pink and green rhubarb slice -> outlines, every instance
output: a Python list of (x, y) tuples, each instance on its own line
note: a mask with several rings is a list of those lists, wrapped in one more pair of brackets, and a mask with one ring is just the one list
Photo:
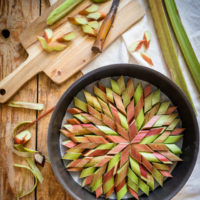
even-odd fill
[(85, 101), (75, 97), (73, 107), (66, 110), (71, 114), (71, 118), (67, 119), (67, 123), (62, 126), (61, 133), (68, 138), (62, 142), (63, 146), (67, 148), (63, 159), (68, 160), (66, 166), (66, 171), (74, 171), (80, 173), (79, 177), (82, 182), (82, 187), (89, 187), (91, 191), (95, 193), (97, 198), (101, 196), (108, 198), (114, 193), (118, 200), (123, 199), (127, 193), (137, 199), (139, 199), (138, 193), (141, 191), (148, 196), (150, 192), (155, 189), (156, 182), (162, 187), (165, 179), (171, 177), (172, 166), (178, 161), (182, 161), (179, 156), (182, 152), (177, 143), (183, 136), (184, 128), (180, 128), (180, 120), (175, 106), (171, 105), (171, 101), (161, 101), (161, 93), (159, 89), (153, 89), (150, 83), (146, 85), (139, 83), (135, 86), (132, 78), (128, 78), (126, 82), (123, 76), (118, 79), (110, 79), (110, 87), (104, 85), (100, 82), (93, 87), (93, 93), (83, 90)]

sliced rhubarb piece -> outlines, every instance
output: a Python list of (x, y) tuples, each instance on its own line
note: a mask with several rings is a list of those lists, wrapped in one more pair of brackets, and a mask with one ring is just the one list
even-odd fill
[(76, 135), (82, 135), (86, 134), (91, 133), (91, 132), (83, 127), (83, 125), (77, 125), (65, 124), (64, 127), (65, 128), (72, 133)]
[(132, 143), (140, 143), (141, 142), (144, 137), (145, 139), (145, 137), (148, 133), (148, 131), (140, 131), (139, 134), (136, 135), (131, 142)]
[(98, 29), (100, 25), (98, 21), (92, 21), (88, 22), (88, 25), (95, 30), (97, 30)]
[(166, 144), (166, 145), (172, 153), (176, 154), (180, 154), (183, 152), (181, 150), (177, 145), (173, 144)]
[(130, 141), (132, 141), (138, 133), (136, 123), (134, 119), (131, 124), (129, 126), (129, 135)]
[(145, 98), (144, 101), (144, 111), (145, 113), (151, 109), (152, 107), (152, 94), (151, 94)]
[(71, 119), (67, 119), (67, 122), (72, 125), (76, 125), (81, 124), (77, 119), (73, 118)]
[(177, 156), (169, 151), (167, 152), (160, 152), (161, 154), (167, 158), (172, 161), (182, 161), (182, 159)]
[(98, 98), (98, 100), (101, 106), (104, 113), (112, 119), (113, 117), (113, 116), (109, 108), (108, 104), (105, 103), (105, 102)]
[(152, 89), (151, 84), (148, 84), (144, 89), (144, 96), (145, 98), (151, 94), (152, 93)]
[(148, 144), (149, 147), (154, 151), (168, 151), (168, 149), (167, 145), (163, 144), (159, 144), (153, 143), (155, 144)]
[(105, 18), (106, 14), (102, 12), (95, 12), (88, 14), (87, 17), (90, 21), (90, 19), (93, 20), (100, 21)]
[(128, 144), (129, 143), (125, 143), (123, 144), (119, 144), (116, 146), (111, 150), (106, 154), (116, 154), (122, 151)]
[(166, 130), (170, 131), (174, 130), (174, 129), (177, 125), (179, 123), (180, 119), (176, 118), (178, 119), (174, 119), (172, 123), (168, 126)]
[(127, 115), (128, 123), (130, 124), (133, 119), (135, 114), (134, 101), (133, 99), (128, 106), (127, 109)]
[(178, 107), (173, 106), (169, 108), (168, 109), (166, 113), (166, 114), (170, 114), (174, 112), (177, 108)]
[(120, 168), (128, 161), (130, 150), (130, 146), (127, 146), (121, 153), (120, 167)]
[(85, 124), (89, 123), (89, 120), (81, 114), (76, 114), (73, 116), (81, 122)]
[(130, 77), (128, 81), (127, 82), (127, 89), (130, 99), (133, 97), (135, 90), (134, 92), (134, 87), (132, 78)]
[[(131, 181), (135, 183), (137, 185), (138, 185), (139, 179), (135, 173), (130, 169), (132, 168), (129, 168), (128, 171), (128, 178), (132, 180)], [(128, 185), (129, 185), (129, 184), (128, 183)], [(130, 185), (130, 187), (131, 187), (131, 186)]]
[(134, 42), (128, 47), (130, 48), (128, 48), (130, 52), (134, 52), (139, 50), (142, 46), (144, 43), (144, 41), (142, 40)]
[(157, 153), (159, 152), (154, 152), (153, 155), (163, 163), (166, 164), (172, 164), (172, 162), (170, 161), (165, 157), (161, 154)]
[(76, 107), (85, 112), (87, 112), (87, 107), (86, 103), (79, 99), (75, 97), (74, 98), (74, 103), (75, 107)]
[(88, 185), (92, 182), (93, 177), (93, 173), (92, 175), (88, 176), (84, 179), (82, 183), (82, 187), (84, 187)]
[(53, 32), (52, 29), (48, 28), (47, 27), (44, 31), (44, 37), (47, 43), (48, 43), (52, 40), (53, 36)]
[(129, 96), (128, 91), (126, 88), (122, 93), (123, 104), (125, 108), (129, 105), (130, 101), (130, 97)]
[(74, 32), (70, 32), (63, 35), (63, 36), (57, 39), (58, 42), (68, 42), (74, 40), (76, 38), (76, 34)]
[(139, 177), (140, 177), (140, 170), (138, 162), (134, 159), (130, 157), (129, 157), (131, 168), (135, 174)]
[(79, 14), (84, 15), (88, 15), (90, 13), (96, 12), (98, 10), (99, 6), (95, 4), (89, 4), (88, 6), (81, 11), (80, 10)]
[(125, 89), (125, 83), (124, 78), (125, 77), (121, 76), (120, 77), (117, 81), (118, 84), (120, 89), (120, 93), (122, 94), (122, 93)]
[(181, 134), (185, 129), (186, 128), (178, 128), (174, 129), (171, 133), (171, 135), (175, 135), (173, 136)]
[(152, 99), (152, 106), (153, 106), (158, 103), (160, 102), (160, 90), (157, 90), (152, 93), (153, 94)]
[(146, 184), (140, 179), (139, 181), (139, 185), (138, 185), (141, 190), (148, 196), (149, 194), (149, 186)]
[(152, 174), (153, 176), (160, 185), (163, 186), (163, 175), (154, 167), (153, 166), (153, 170)]
[(75, 160), (81, 156), (81, 153), (68, 152), (70, 153), (66, 153), (62, 158), (62, 159), (71, 160)]
[(154, 107), (150, 109), (152, 110), (150, 110), (145, 114), (145, 118), (144, 123), (145, 124), (149, 121), (150, 121), (152, 117), (156, 114), (158, 110), (160, 105), (158, 104), (154, 105), (156, 106), (152, 106)]
[(109, 102), (114, 103), (113, 92), (111, 89), (106, 87), (106, 94), (108, 101), (111, 101)]
[(74, 24), (79, 25), (85, 25), (89, 22), (88, 21), (85, 17), (81, 16), (77, 16), (73, 17), (68, 17), (69, 21)]
[(115, 107), (111, 104), (109, 104), (110, 109), (112, 113), (112, 115), (114, 119), (115, 123), (121, 124), (120, 118), (119, 117), (119, 113)]
[(150, 135), (152, 136), (147, 136), (139, 143), (144, 144), (148, 144), (153, 143), (158, 136), (159, 135)]
[(153, 66), (154, 65), (152, 59), (151, 58), (147, 53), (141, 52), (140, 54), (143, 59), (150, 65)]
[(153, 163), (153, 165), (156, 169), (160, 170), (164, 170), (169, 171), (170, 169), (170, 167), (168, 165), (160, 163)]
[(65, 140), (67, 141), (63, 141), (62, 144), (64, 146), (69, 147), (67, 148), (71, 148), (77, 145), (76, 144), (76, 143), (70, 140)]
[(144, 158), (150, 162), (160, 162), (158, 158), (152, 153), (146, 152), (141, 152), (141, 154)]
[(107, 103), (107, 100), (106, 93), (102, 91), (102, 90), (95, 86), (94, 86), (93, 90), (94, 88), (94, 94), (106, 103)]
[(111, 80), (111, 85), (112, 89), (116, 94), (121, 95), (121, 91), (117, 82), (118, 81), (116, 81), (112, 79)]
[(183, 136), (184, 135), (173, 135), (175, 136), (170, 136), (163, 142), (166, 144), (171, 144), (175, 143), (180, 140)]
[[(97, 119), (102, 120), (102, 116), (100, 112), (99, 112), (95, 109), (89, 105), (88, 106), (88, 113), (91, 115), (96, 117)], [(84, 123), (84, 122), (83, 121), (83, 123)]]
[(171, 102), (165, 102), (161, 103), (161, 104), (157, 113), (157, 115), (160, 115), (165, 114), (169, 107), (170, 103)]
[[(125, 130), (128, 130), (128, 122), (126, 118), (126, 116), (125, 116), (119, 112), (118, 113), (118, 117), (119, 115), (120, 122), (123, 128), (125, 128)], [(136, 121), (136, 123), (137, 123), (137, 122)]]
[(101, 144), (104, 143), (108, 143), (108, 141), (103, 137), (101, 136), (89, 135), (84, 136), (92, 143), (97, 143)]
[(170, 134), (170, 132), (166, 131), (163, 133), (157, 138), (152, 142), (154, 143), (161, 143), (167, 139)]
[(86, 177), (92, 175), (93, 175), (93, 174), (96, 169), (95, 167), (90, 167), (86, 168), (81, 171), (80, 178)]
[(103, 132), (108, 135), (118, 135), (118, 133), (106, 126), (103, 126), (97, 125), (97, 128), (101, 130)]
[(149, 47), (151, 38), (151, 32), (150, 31), (146, 31), (145, 30), (143, 39), (144, 41), (144, 45), (146, 49), (146, 51)]
[(30, 140), (32, 136), (30, 131), (29, 130), (25, 130), (15, 135), (14, 139), (14, 143), (16, 144), (20, 144), (24, 145), (26, 143)]
[(94, 29), (90, 26), (87, 24), (83, 25), (82, 24), (82, 29), (85, 34), (93, 37), (96, 37), (97, 33), (95, 29)]
[(136, 150), (140, 152), (153, 152), (153, 151), (148, 145), (144, 144), (135, 144), (133, 145)]
[(113, 95), (115, 102), (116, 106), (120, 112), (122, 112), (125, 116), (126, 114), (125, 107), (124, 107), (121, 97), (115, 93), (113, 93)]
[(72, 109), (67, 109), (67, 112), (73, 115), (78, 114), (82, 112), (80, 109), (76, 108), (70, 108)]
[(160, 173), (165, 177), (173, 177), (168, 171), (164, 171), (160, 170)]

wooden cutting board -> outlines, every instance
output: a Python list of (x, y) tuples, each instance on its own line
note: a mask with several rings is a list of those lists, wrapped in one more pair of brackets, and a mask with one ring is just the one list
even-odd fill
[[(67, 17), (76, 15), (81, 10), (85, 8), (91, 1), (86, 0), (74, 9), (70, 14), (59, 21), (51, 27), (54, 31), (54, 38), (59, 37), (68, 32), (73, 30), (76, 33), (77, 37), (74, 41), (70, 43), (66, 49), (61, 52), (48, 53), (43, 51), (37, 39), (38, 35), (42, 36), (45, 28), (47, 27), (46, 21), (47, 17), (52, 10), (65, 0), (61, 0), (52, 6), (41, 16), (34, 21), (20, 36), (20, 41), (28, 54), (27, 60), (23, 63), (7, 77), (0, 82), (0, 103), (6, 102), (21, 86), (38, 73), (43, 72), (53, 81), (58, 84), (60, 84), (66, 80), (71, 76), (80, 70), (100, 54), (92, 53), (91, 48), (95, 39), (82, 33), (81, 28), (68, 22)], [(138, 0), (132, 0), (126, 4), (122, 1), (120, 4), (114, 23), (106, 40), (104, 47), (104, 49), (107, 47), (124, 32), (144, 16), (144, 10), (138, 2)], [(110, 1), (99, 5), (99, 10), (107, 13), (111, 5), (112, 1)]]

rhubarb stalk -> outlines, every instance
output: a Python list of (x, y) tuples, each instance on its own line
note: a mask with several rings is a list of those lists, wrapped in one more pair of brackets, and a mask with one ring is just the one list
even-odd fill
[(164, 58), (169, 69), (173, 80), (185, 93), (188, 97), (194, 109), (194, 106), (189, 92), (183, 75), (177, 56), (176, 50), (174, 45), (170, 31), (165, 14), (163, 6), (161, 0), (148, 0), (154, 22), (155, 27), (157, 32), (158, 38), (160, 42), (161, 47)]
[(181, 50), (186, 62), (189, 69), (192, 75), (196, 85), (199, 91), (200, 91), (200, 64), (198, 61), (188, 37), (181, 22), (181, 20), (178, 14), (178, 13), (175, 1), (173, 0), (166, 0), (164, 1), (166, 8), (171, 24), (178, 42)]
[(96, 53), (101, 53), (103, 48), (104, 43), (109, 32), (114, 21), (117, 10), (120, 0), (113, 0), (113, 2), (111, 8), (109, 12), (105, 18), (101, 26), (95, 42), (93, 46), (92, 47), (92, 51)]

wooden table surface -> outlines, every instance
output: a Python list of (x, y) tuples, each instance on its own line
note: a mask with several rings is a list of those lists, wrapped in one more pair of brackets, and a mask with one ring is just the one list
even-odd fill
[[(12, 144), (12, 129), (20, 122), (26, 120), (32, 121), (38, 116), (56, 104), (58, 100), (63, 93), (77, 78), (81, 76), (80, 72), (60, 86), (55, 84), (44, 74), (40, 74), (32, 79), (21, 88), (11, 100), (43, 103), (45, 105), (45, 109), (39, 112), (25, 109), (7, 107), (7, 104), (0, 105), (0, 149), (1, 153), (0, 160), (0, 200), (11, 200), (15, 199), (17, 193), (22, 185), (24, 177), (26, 177), (25, 191), (26, 191), (32, 187), (34, 183), (33, 176), (27, 170), (12, 167), (14, 163), (23, 164), (27, 163), (21, 158), (13, 154), (11, 150)], [(0, 81), (16, 68), (26, 59), (27, 55), (23, 48), (19, 42), (19, 36), (21, 32), (49, 6), (48, 0), (0, 0)], [(27, 200), (71, 200), (73, 199), (61, 186), (54, 175), (49, 163), (46, 163), (45, 166), (41, 170), (44, 177), (43, 183), (38, 185), (37, 189), (32, 194), (22, 199)], [(49, 121), (51, 114), (50, 114), (39, 121), (37, 124), (30, 128), (32, 134), (32, 138), (27, 147), (35, 149), (47, 154), (47, 133)], [(9, 37), (5, 38), (2, 33), (3, 30), (7, 30), (11, 33)]]

